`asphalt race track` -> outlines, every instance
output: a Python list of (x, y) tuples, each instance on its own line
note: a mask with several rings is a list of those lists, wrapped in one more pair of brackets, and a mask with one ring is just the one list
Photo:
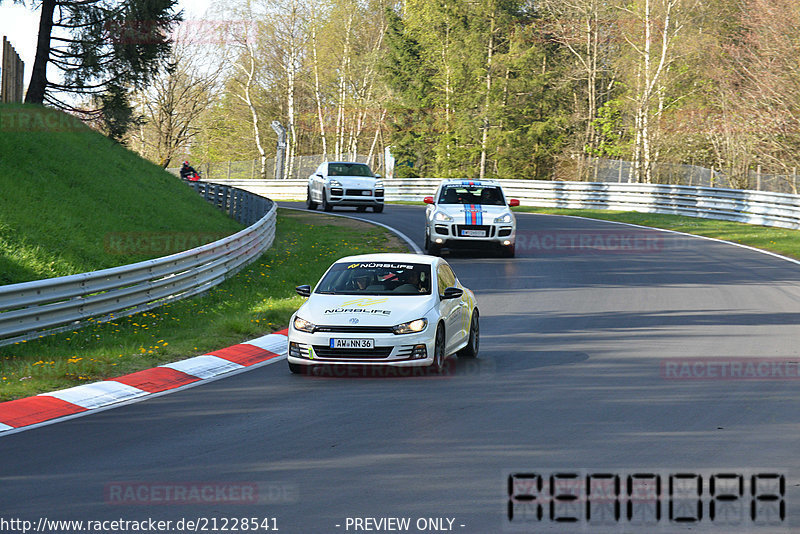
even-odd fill
[[(264, 525), (284, 533), (389, 532), (780, 532), (800, 532), (800, 354), (800, 265), (732, 245), (675, 234), (575, 218), (520, 214), (517, 258), (462, 253), (446, 256), (462, 282), (476, 292), (481, 313), (480, 359), (455, 361), (444, 377), (293, 377), (283, 361), (199, 387), (0, 438), (0, 532), (20, 532), (2, 520), (142, 521), (171, 521), (170, 532), (194, 531), (185, 522), (199, 520), (198, 531), (265, 532)], [(389, 224), (423, 245), (423, 206), (389, 205), (383, 214), (334, 211)], [(106, 532), (122, 532), (125, 525), (106, 524)], [(569, 500), (570, 488), (579, 490), (581, 498)], [(614, 516), (614, 502), (620, 502), (619, 521)]]

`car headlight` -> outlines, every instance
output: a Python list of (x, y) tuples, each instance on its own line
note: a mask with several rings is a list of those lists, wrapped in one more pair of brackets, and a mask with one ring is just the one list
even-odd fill
[(394, 326), (392, 328), (394, 334), (407, 334), (421, 332), (426, 328), (427, 324), (427, 319), (422, 318), (416, 320)]
[(299, 317), (295, 317), (293, 325), (295, 329), (301, 331), (309, 333), (314, 333), (316, 325)]
[(374, 189), (378, 190), (380, 189), (384, 189), (384, 185), (382, 181), (379, 180), (375, 182)]
[(438, 211), (434, 216), (434, 220), (437, 221), (444, 221), (448, 222), (453, 220), (454, 219), (450, 216), (444, 213), (445, 212)]
[(330, 180), (329, 185), (332, 187), (342, 187), (342, 184), (337, 180)]
[(512, 215), (509, 213), (507, 213), (503, 215), (494, 219), (495, 224), (496, 223), (512, 223), (513, 219), (512, 220)]

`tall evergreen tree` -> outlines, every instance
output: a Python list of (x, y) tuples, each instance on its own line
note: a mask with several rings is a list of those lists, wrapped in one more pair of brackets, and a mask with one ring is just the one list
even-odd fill
[[(37, 49), (26, 99), (28, 103), (41, 104), (46, 103), (62, 109), (76, 110), (77, 105), (69, 98), (76, 97), (92, 101), (96, 107), (92, 112), (101, 116), (111, 137), (119, 139), (133, 116), (127, 97), (131, 90), (146, 86), (165, 64), (170, 52), (170, 34), (175, 24), (181, 20), (181, 13), (174, 11), (178, 0), (42, 0)], [(63, 81), (50, 80), (47, 76), (48, 65), (55, 67), (63, 77)]]
[(434, 157), (431, 139), (433, 120), (429, 113), (432, 100), (432, 73), (422, 61), (420, 43), (406, 31), (405, 25), (398, 13), (390, 9), (387, 14), (386, 52), (382, 66), (385, 81), (392, 93), (388, 107), (389, 112), (390, 142), (393, 154), (397, 162), (396, 176), (403, 177), (420, 176), (431, 170)]

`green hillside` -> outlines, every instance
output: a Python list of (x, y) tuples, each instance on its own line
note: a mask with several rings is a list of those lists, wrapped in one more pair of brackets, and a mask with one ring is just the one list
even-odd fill
[(23, 105), (0, 105), (0, 271), (0, 285), (102, 269), (160, 256), (211, 241), (239, 230), (241, 226), (210, 205), (175, 177), (62, 112)]

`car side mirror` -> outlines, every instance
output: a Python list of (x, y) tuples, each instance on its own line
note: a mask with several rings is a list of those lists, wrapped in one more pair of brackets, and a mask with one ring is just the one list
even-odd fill
[(459, 288), (455, 287), (449, 287), (445, 289), (443, 296), (442, 294), (440, 299), (444, 300), (460, 298), (463, 294), (463, 290)]
[(432, 196), (426, 196), (425, 198), (424, 196), (423, 202), (427, 204), (434, 204), (434, 200)]
[(381, 174), (376, 173), (375, 176), (375, 178), (380, 179), (382, 177)]
[(311, 286), (309, 285), (300, 285), (295, 288), (298, 295), (302, 296), (303, 297), (309, 297), (311, 293)]
[(512, 199), (509, 200), (509, 207), (516, 207), (520, 205), (520, 201), (517, 199), (512, 198)]

